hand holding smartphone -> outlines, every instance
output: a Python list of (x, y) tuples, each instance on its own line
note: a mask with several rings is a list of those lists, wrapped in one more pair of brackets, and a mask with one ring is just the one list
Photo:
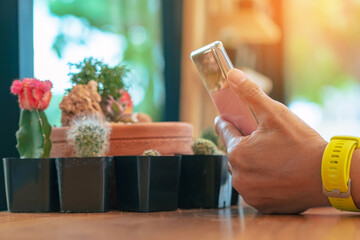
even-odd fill
[(255, 117), (249, 107), (239, 98), (232, 91), (227, 82), (227, 75), (230, 70), (234, 68), (221, 42), (217, 41), (192, 52), (191, 54), (191, 58), (195, 65), (202, 81), (204, 84), (211, 98), (222, 118), (232, 123), (245, 135), (250, 135), (257, 127), (257, 122)]

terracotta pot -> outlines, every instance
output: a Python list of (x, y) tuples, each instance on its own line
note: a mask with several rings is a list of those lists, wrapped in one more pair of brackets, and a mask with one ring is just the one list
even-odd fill
[[(112, 124), (112, 131), (110, 137), (110, 149), (107, 156), (118, 156), (141, 155), (146, 150), (151, 149), (155, 149), (163, 155), (188, 154), (192, 154), (191, 146), (193, 139), (193, 128), (191, 124), (182, 122), (157, 122), (153, 123), (125, 124)], [(54, 127), (51, 134), (52, 147), (50, 157), (74, 157), (73, 150), (66, 140), (66, 132), (69, 127)]]

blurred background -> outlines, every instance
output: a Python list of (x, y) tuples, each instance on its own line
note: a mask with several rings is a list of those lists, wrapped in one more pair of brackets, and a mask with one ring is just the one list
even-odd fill
[[(358, 26), (360, 19), (360, 2), (356, 0), (335, 0), (329, 1), (291, 0), (287, 1), (269, 0), (182, 0), (182, 6), (177, 9), (183, 15), (174, 21), (182, 21), (182, 26), (166, 33), (173, 34), (181, 30), (181, 62), (180, 83), (176, 83), (180, 88), (179, 104), (173, 101), (174, 105), (179, 105), (179, 115), (167, 118), (194, 123), (196, 135), (200, 133), (203, 126), (212, 126), (213, 118), (217, 113), (201, 84), (189, 58), (190, 51), (216, 40), (221, 40), (236, 66), (243, 69), (259, 83), (267, 93), (275, 99), (285, 103), (298, 115), (328, 139), (334, 134), (360, 134), (360, 108), (355, 107), (360, 99), (358, 60), (360, 33)], [(40, 79), (51, 79), (54, 83), (52, 106), (47, 111), (53, 125), (60, 126), (60, 112), (58, 105), (64, 95), (64, 90), (70, 86), (68, 62), (78, 63), (85, 57), (93, 56), (102, 59), (111, 65), (126, 64), (133, 70), (127, 78), (131, 83), (130, 93), (133, 99), (136, 111), (142, 111), (151, 115), (155, 121), (167, 120), (164, 111), (167, 95), (165, 86), (164, 31), (163, 24), (174, 19), (164, 19), (166, 11), (162, 0), (91, 0), (33, 0), (34, 28), (34, 76)], [(172, 59), (167, 59), (168, 66), (172, 64)]]
[(125, 64), (132, 70), (127, 80), (131, 82), (130, 93), (137, 111), (144, 111), (150, 113), (155, 121), (161, 121), (164, 104), (164, 67), (161, 36), (161, 0), (136, 0), (132, 1), (120, 0), (34, 0), (34, 74), (37, 79), (50, 79), (54, 83), (52, 103), (47, 113), (50, 117), (51, 123), (56, 126), (60, 126), (61, 112), (58, 106), (64, 94), (64, 90), (71, 87), (69, 79), (69, 63), (79, 63), (86, 57), (94, 57), (102, 60), (111, 66)]
[(64, 95), (64, 90), (70, 86), (68, 62), (77, 63), (90, 56), (98, 58), (111, 65), (126, 64), (132, 69), (126, 80), (131, 83), (130, 91), (136, 110), (147, 113), (156, 121), (184, 121), (193, 123), (196, 138), (205, 127), (213, 126), (213, 120), (217, 113), (198, 76), (189, 56), (192, 51), (216, 40), (222, 41), (235, 66), (242, 69), (273, 98), (285, 104), (327, 140), (335, 134), (360, 136), (360, 108), (356, 106), (360, 99), (360, 58), (360, 0), (354, 0), (152, 0), (18, 0), (10, 1), (0, 0), (0, 70), (2, 77), (0, 88), (0, 112), (5, 113), (0, 120), (0, 135), (1, 157), (17, 155), (16, 149), (15, 132), (17, 128), (19, 112), (15, 96), (9, 94), (10, 84), (14, 79), (33, 76), (42, 80), (49, 79), (54, 83), (52, 104), (46, 111), (52, 126), (60, 126), (61, 115), (58, 105)]

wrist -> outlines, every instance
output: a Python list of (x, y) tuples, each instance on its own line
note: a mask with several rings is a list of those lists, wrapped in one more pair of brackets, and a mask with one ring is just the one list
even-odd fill
[(327, 207), (331, 206), (331, 204), (328, 198), (328, 197), (323, 194), (323, 185), (322, 181), (321, 168), (323, 155), (327, 146), (328, 142), (325, 141), (325, 140), (320, 144), (319, 145), (319, 149), (320, 149), (319, 153), (317, 157), (318, 161), (316, 162), (318, 163), (316, 167), (317, 171), (317, 179), (316, 183), (317, 187), (318, 185), (316, 193), (317, 198), (315, 199), (315, 203), (313, 207)]
[(351, 163), (350, 168), (351, 189), (351, 195), (354, 202), (357, 208), (360, 209), (360, 180), (359, 176), (360, 162), (360, 149), (355, 149), (354, 153), (353, 154)]

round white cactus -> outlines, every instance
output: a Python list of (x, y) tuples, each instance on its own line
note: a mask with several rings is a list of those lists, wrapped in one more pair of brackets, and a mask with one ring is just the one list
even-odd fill
[(111, 128), (109, 123), (105, 122), (98, 117), (94, 115), (92, 116), (86, 116), (73, 120), (72, 124), (70, 125), (70, 129), (67, 133), (67, 138), (70, 144), (73, 146), (75, 154), (79, 157), (89, 157), (104, 156), (107, 152), (109, 148), (109, 140)]

